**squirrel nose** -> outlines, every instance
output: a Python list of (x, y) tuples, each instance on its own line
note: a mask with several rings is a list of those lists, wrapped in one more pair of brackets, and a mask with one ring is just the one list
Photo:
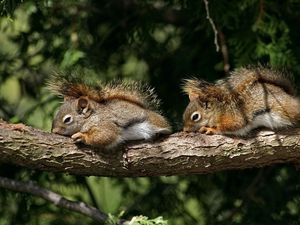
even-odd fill
[(59, 134), (60, 129), (58, 128), (52, 128), (51, 131), (52, 133)]
[(189, 132), (189, 129), (187, 127), (183, 127), (183, 132)]

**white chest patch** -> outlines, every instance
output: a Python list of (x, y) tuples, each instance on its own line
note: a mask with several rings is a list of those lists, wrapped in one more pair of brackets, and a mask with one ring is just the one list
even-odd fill
[(289, 121), (272, 112), (267, 112), (269, 113), (266, 113), (256, 116), (253, 121), (249, 123), (243, 128), (233, 132), (226, 132), (226, 134), (231, 134), (240, 136), (244, 136), (248, 134), (250, 131), (259, 127), (265, 127), (273, 129), (287, 127), (292, 125), (293, 124)]
[(165, 130), (167, 129), (162, 129), (154, 126), (148, 122), (146, 121), (142, 121), (144, 122), (137, 123), (123, 130), (122, 135), (122, 139), (125, 141), (130, 140), (147, 140), (151, 139), (157, 134), (161, 133), (165, 133)]
[(112, 148), (119, 144), (127, 141), (142, 140), (150, 140), (156, 136), (158, 134), (169, 134), (170, 130), (166, 128), (160, 128), (153, 125), (146, 121), (136, 123), (128, 127), (124, 128), (121, 134), (115, 142), (107, 147), (108, 148)]

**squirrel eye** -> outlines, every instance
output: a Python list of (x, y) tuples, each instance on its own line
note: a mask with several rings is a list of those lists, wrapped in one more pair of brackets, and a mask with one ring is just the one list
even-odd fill
[(196, 122), (200, 120), (201, 118), (201, 114), (197, 111), (193, 113), (192, 113), (191, 117), (190, 117), (192, 121)]
[(68, 114), (69, 115), (65, 115), (63, 119), (63, 123), (66, 124), (70, 124), (73, 120), (72, 116)]

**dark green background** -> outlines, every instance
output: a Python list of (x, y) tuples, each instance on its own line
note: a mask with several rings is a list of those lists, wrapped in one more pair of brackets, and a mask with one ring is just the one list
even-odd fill
[[(0, 6), (0, 117), (11, 122), (22, 122), (49, 131), (53, 115), (61, 100), (51, 94), (45, 87), (45, 81), (54, 70), (80, 70), (87, 79), (110, 80), (114, 78), (140, 80), (147, 82), (156, 89), (159, 96), (162, 100), (162, 110), (172, 123), (176, 131), (181, 129), (181, 116), (188, 101), (180, 89), (182, 79), (194, 76), (211, 81), (226, 76), (223, 67), (224, 58), (214, 44), (214, 32), (206, 16), (204, 1), (182, 1), (126, 0), (94, 1), (90, 0), (70, 1), (20, 1), (2, 0)], [(49, 188), (74, 200), (82, 200), (116, 216), (124, 210), (123, 219), (142, 214), (151, 218), (162, 216), (169, 221), (169, 225), (240, 224), (271, 225), (280, 224), (300, 224), (299, 206), (300, 202), (299, 189), (300, 185), (298, 171), (292, 166), (275, 165), (271, 167), (238, 171), (228, 171), (209, 175), (131, 179), (117, 178), (78, 177), (69, 175), (27, 170), (9, 165), (0, 165), (0, 174), (21, 180), (34, 180), (41, 186)], [(297, 84), (300, 74), (300, 34), (299, 30), (300, 16), (300, 0), (277, 1), (255, 0), (237, 0), (225, 1), (209, 0), (210, 15), (218, 30), (222, 33), (229, 52), (228, 56), (231, 69), (245, 65), (261, 63), (288, 70), (293, 73)], [(0, 225), (15, 224), (95, 224), (92, 220), (78, 214), (60, 209), (38, 198), (1, 189), (0, 194)]]

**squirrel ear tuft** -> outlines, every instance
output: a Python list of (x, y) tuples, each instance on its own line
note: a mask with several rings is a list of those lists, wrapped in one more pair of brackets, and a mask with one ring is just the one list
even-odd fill
[(190, 79), (184, 80), (183, 89), (183, 90), (187, 95), (188, 93), (189, 99), (190, 101), (197, 100), (201, 102), (219, 102), (226, 101), (230, 95), (221, 87), (217, 84), (213, 84), (205, 81), (194, 78), (195, 79)]
[(81, 96), (78, 100), (78, 108), (84, 109), (85, 108), (88, 106), (88, 100), (86, 98), (82, 97)]
[(207, 90), (209, 88), (214, 85), (205, 81), (194, 78), (192, 79), (185, 79), (183, 85), (183, 90), (188, 96), (190, 101), (192, 101), (198, 99), (206, 99), (208, 95)]
[(91, 105), (88, 98), (86, 97), (80, 97), (77, 102), (77, 110), (79, 114), (86, 114), (91, 111)]
[(70, 101), (71, 99), (75, 99), (73, 97), (69, 96), (64, 96), (64, 102)]
[(199, 99), (199, 94), (196, 93), (191, 91), (191, 92), (188, 93), (189, 100), (192, 101), (197, 99), (198, 97)]

